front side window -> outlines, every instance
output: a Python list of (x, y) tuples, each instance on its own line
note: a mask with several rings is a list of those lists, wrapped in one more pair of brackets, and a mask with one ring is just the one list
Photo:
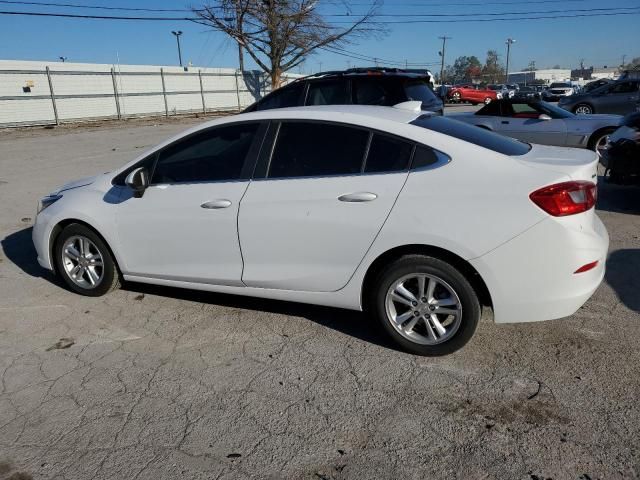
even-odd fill
[(309, 90), (306, 105), (334, 105), (347, 104), (349, 103), (348, 86), (348, 81), (340, 79), (331, 80), (311, 82), (309, 86)]
[(268, 172), (268, 178), (279, 178), (360, 174), (369, 136), (368, 131), (347, 126), (308, 122), (283, 122), (279, 129)]
[(214, 128), (198, 133), (165, 148), (159, 155), (153, 174), (151, 183), (155, 184), (164, 183), (186, 183), (237, 180), (241, 178), (242, 168), (258, 128), (259, 123), (250, 123), (225, 126)]
[(279, 108), (294, 107), (300, 105), (305, 83), (301, 82), (298, 84), (284, 87), (268, 95), (261, 101), (257, 105), (255, 109), (259, 111)]
[(502, 103), (498, 101), (492, 101), (483, 107), (475, 113), (475, 115), (484, 116), (501, 116), (501, 107)]
[(638, 82), (621, 82), (611, 87), (610, 93), (632, 93), (638, 91)]

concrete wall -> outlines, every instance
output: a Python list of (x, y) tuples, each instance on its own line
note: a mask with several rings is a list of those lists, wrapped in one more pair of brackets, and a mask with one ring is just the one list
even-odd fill
[[(266, 77), (258, 72), (245, 72), (241, 74), (234, 69), (189, 67), (187, 71), (180, 67), (168, 66), (122, 65), (0, 60), (0, 126), (58, 123), (101, 118), (118, 118), (147, 115), (174, 115), (180, 113), (237, 110), (247, 107), (270, 90)], [(298, 75), (288, 75), (284, 82), (293, 80)]]

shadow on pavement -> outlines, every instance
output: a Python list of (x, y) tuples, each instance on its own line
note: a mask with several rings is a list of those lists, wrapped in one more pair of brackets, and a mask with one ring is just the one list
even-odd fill
[(622, 303), (628, 308), (636, 312), (640, 312), (640, 278), (638, 274), (640, 271), (640, 249), (621, 249), (613, 252), (608, 256), (605, 278), (607, 282), (613, 289)]
[(12, 233), (0, 241), (4, 255), (24, 272), (31, 276), (52, 279), (56, 276), (44, 269), (38, 264), (36, 251), (32, 241), (32, 226), (22, 230)]
[[(199, 291), (129, 282), (125, 282), (123, 286), (125, 290), (183, 300), (223, 306), (228, 307), (301, 317), (355, 338), (387, 348), (397, 350), (376, 327), (374, 321), (368, 318), (361, 312), (281, 301)], [(58, 277), (44, 269), (37, 263), (37, 255), (31, 239), (32, 228), (30, 227), (9, 235), (0, 241), (5, 256), (18, 267), (30, 276), (44, 278), (51, 281), (57, 285), (62, 285)]]
[(601, 175), (598, 180), (598, 200), (596, 209), (602, 211), (640, 215), (640, 187), (636, 186), (616, 185), (608, 183)]
[(265, 312), (304, 318), (323, 326), (370, 343), (393, 350), (398, 350), (377, 327), (375, 321), (361, 312), (321, 306), (243, 296), (200, 291), (138, 283), (126, 282), (122, 287), (129, 291), (172, 298), (181, 300), (218, 305), (226, 307)]

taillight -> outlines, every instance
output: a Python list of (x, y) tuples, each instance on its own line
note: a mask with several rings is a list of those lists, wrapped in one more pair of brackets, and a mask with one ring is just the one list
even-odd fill
[(597, 187), (595, 183), (587, 181), (570, 181), (544, 187), (530, 194), (530, 198), (536, 205), (549, 214), (553, 216), (565, 216), (572, 215), (584, 212), (594, 207), (597, 197)]

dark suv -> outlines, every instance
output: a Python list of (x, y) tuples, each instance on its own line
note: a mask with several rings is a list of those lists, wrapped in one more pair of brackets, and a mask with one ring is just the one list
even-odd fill
[(272, 92), (246, 109), (247, 112), (306, 105), (326, 105), (349, 104), (391, 106), (405, 101), (418, 100), (422, 102), (422, 109), (443, 115), (443, 103), (432, 91), (429, 77), (423, 74), (413, 73), (397, 69), (373, 68), (356, 68), (343, 71), (322, 72), (298, 79)]

